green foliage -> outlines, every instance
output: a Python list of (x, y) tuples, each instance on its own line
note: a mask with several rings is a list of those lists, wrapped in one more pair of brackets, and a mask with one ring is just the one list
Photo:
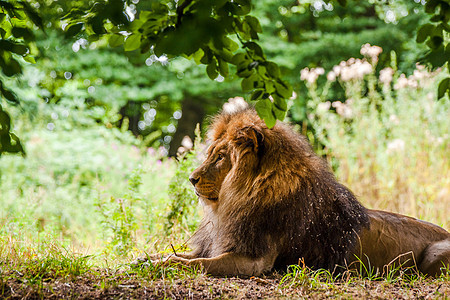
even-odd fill
[(299, 261), (299, 264), (289, 266), (285, 274), (280, 281), (279, 285), (283, 288), (292, 287), (302, 287), (306, 289), (319, 289), (332, 286), (335, 280), (332, 274), (327, 270), (321, 269), (317, 270), (313, 270), (309, 268), (305, 265), (303, 261)]
[[(43, 29), (42, 19), (28, 3), (24, 1), (0, 1), (0, 100), (4, 98), (11, 103), (18, 104), (19, 100), (13, 92), (4, 85), (4, 76), (11, 77), (22, 73), (23, 67), (19, 61), (22, 60), (30, 63), (34, 63), (35, 48), (33, 44), (35, 37), (32, 30), (34, 26)], [(4, 152), (25, 154), (24, 150), (19, 139), (15, 134), (11, 132), (11, 121), (7, 112), (2, 109), (1, 100), (0, 102), (0, 157)]]
[[(171, 1), (156, 2), (139, 9), (135, 19), (128, 24), (123, 18), (123, 13), (118, 13), (118, 7), (123, 8), (126, 1), (96, 1), (89, 10), (74, 9), (63, 18), (69, 23), (66, 27), (66, 34), (70, 35), (83, 30), (88, 37), (104, 35), (108, 36), (109, 44), (116, 46), (121, 44), (124, 39), (124, 51), (133, 51), (139, 49), (141, 53), (151, 52), (159, 57), (168, 55), (169, 57), (182, 56), (192, 59), (197, 63), (207, 65), (207, 75), (212, 79), (216, 79), (219, 74), (225, 78), (229, 77), (228, 63), (235, 67), (237, 77), (242, 78), (242, 84), (244, 92), (252, 92), (251, 99), (256, 100), (266, 99), (270, 96), (279, 98), (280, 105), (276, 107), (270, 102), (266, 102), (264, 110), (258, 110), (261, 115), (268, 118), (280, 118), (286, 112), (284, 103), (292, 94), (292, 90), (289, 84), (282, 80), (275, 64), (267, 60), (260, 46), (256, 43), (262, 30), (257, 18), (249, 15), (251, 8), (251, 1), (223, 1), (215, 2), (200, 0), (187, 0), (175, 6)], [(236, 53), (239, 47), (237, 40), (245, 51)], [(124, 38), (120, 37), (126, 30), (129, 34)], [(103, 6), (103, 10), (96, 9)], [(110, 11), (116, 10), (116, 14)]]
[[(424, 56), (423, 60), (431, 64), (435, 68), (447, 65), (447, 71), (449, 71), (448, 63), (450, 55), (450, 45), (448, 44), (450, 29), (449, 20), (450, 22), (450, 5), (448, 1), (440, 0), (427, 1), (425, 5), (425, 10), (430, 16), (431, 14), (430, 22), (422, 25), (417, 31), (417, 43), (425, 43), (429, 49), (429, 52)], [(438, 87), (438, 99), (442, 98), (446, 94), (450, 96), (450, 76), (441, 81)]]
[(193, 232), (197, 226), (199, 220), (197, 208), (198, 201), (197, 196), (193, 193), (189, 178), (190, 175), (198, 165), (199, 161), (198, 157), (200, 153), (201, 145), (201, 136), (199, 127), (197, 124), (196, 133), (196, 137), (194, 143), (194, 150), (192, 150), (179, 156), (177, 168), (174, 175), (169, 184), (169, 191), (170, 203), (169, 210), (164, 227), (166, 235), (169, 235), (173, 227), (177, 224), (182, 227), (187, 227), (189, 232)]
[[(0, 104), (0, 157), (3, 152), (16, 153), (20, 153), (25, 154), (24, 150), (22, 146), (18, 137), (14, 133), (10, 132), (11, 124), (11, 120), (9, 114), (3, 110)], [(1, 86), (1, 81), (0, 84)]]

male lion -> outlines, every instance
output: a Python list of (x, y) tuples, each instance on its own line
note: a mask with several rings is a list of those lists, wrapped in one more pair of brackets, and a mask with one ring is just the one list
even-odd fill
[(335, 271), (337, 267), (351, 267), (360, 262), (380, 270), (389, 265), (417, 266), (421, 272), (431, 275), (438, 275), (444, 265), (448, 268), (450, 261), (450, 233), (438, 226), (413, 218), (393, 213), (367, 209), (361, 205), (349, 189), (337, 182), (324, 160), (316, 155), (305, 138), (283, 123), (278, 122), (272, 129), (268, 129), (252, 108), (236, 112), (219, 114), (213, 121), (209, 134), (211, 141), (206, 160), (189, 177), (204, 208), (204, 215), (202, 223), (192, 239), (193, 252), (169, 256), (164, 259), (193, 266), (202, 265), (208, 273), (214, 275), (236, 275), (255, 276), (274, 269), (282, 269), (303, 259), (307, 266)]

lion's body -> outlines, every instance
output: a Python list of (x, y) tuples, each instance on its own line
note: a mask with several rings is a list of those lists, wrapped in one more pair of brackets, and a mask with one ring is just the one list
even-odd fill
[[(400, 257), (399, 262), (405, 263), (407, 252), (414, 252), (414, 259), (421, 270), (434, 275), (439, 272), (435, 265), (450, 264), (450, 234), (438, 226), (397, 214), (365, 209), (351, 192), (337, 181), (324, 160), (316, 155), (305, 138), (295, 132), (287, 125), (280, 123), (270, 130), (253, 110), (249, 109), (231, 114), (222, 113), (215, 118), (210, 130), (211, 144), (206, 161), (190, 175), (197, 194), (204, 205), (204, 220), (192, 240), (193, 252), (182, 257), (173, 257), (169, 259), (189, 264), (202, 264), (208, 273), (219, 275), (257, 275), (273, 269), (282, 269), (303, 259), (306, 265), (315, 268), (325, 268), (333, 271), (338, 267), (347, 267), (353, 264), (356, 256), (380, 269)], [(412, 264), (411, 257), (405, 264)]]

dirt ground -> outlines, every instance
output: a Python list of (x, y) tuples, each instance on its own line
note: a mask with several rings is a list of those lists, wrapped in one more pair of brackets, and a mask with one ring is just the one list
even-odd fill
[(422, 279), (408, 283), (401, 281), (394, 283), (389, 283), (385, 281), (353, 280), (328, 284), (323, 282), (311, 282), (300, 284), (281, 283), (282, 275), (275, 275), (245, 279), (237, 278), (216, 278), (204, 275), (198, 275), (186, 278), (162, 279), (150, 280), (122, 271), (118, 271), (104, 270), (92, 270), (82, 275), (71, 278), (41, 278), (37, 280), (25, 276), (16, 271), (8, 274), (3, 273), (0, 279), (0, 299), (7, 299), (272, 299), (276, 298), (289, 299), (309, 298), (314, 299), (339, 298), (350, 299), (450, 299), (450, 281)]

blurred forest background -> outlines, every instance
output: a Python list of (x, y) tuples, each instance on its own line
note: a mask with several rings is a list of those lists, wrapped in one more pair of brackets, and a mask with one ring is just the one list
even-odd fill
[[(57, 22), (62, 14), (83, 1), (29, 2), (42, 17), (42, 30), (16, 33), (16, 37), (32, 34), (35, 38), (32, 50), (34, 57), (20, 62), (21, 76), (0, 75), (1, 82), (20, 99), (19, 104), (4, 98), (0, 104), (11, 115), (13, 133), (20, 137), (26, 156), (4, 153), (0, 158), (0, 258), (11, 254), (11, 244), (24, 254), (48, 247), (47, 240), (55, 240), (86, 253), (112, 253), (131, 256), (142, 251), (164, 250), (168, 244), (183, 245), (198, 224), (201, 210), (187, 180), (189, 174), (202, 158), (201, 140), (207, 127), (207, 117), (217, 112), (228, 99), (238, 97), (250, 100), (237, 75), (217, 76), (213, 81), (206, 75), (205, 67), (183, 57), (170, 57), (149, 52), (127, 51), (105, 38), (91, 39), (81, 33), (74, 38), (62, 30), (65, 21)], [(370, 208), (386, 209), (421, 218), (450, 229), (450, 101), (448, 95), (438, 100), (438, 85), (446, 75), (447, 67), (431, 70), (423, 61), (428, 47), (416, 42), (418, 28), (430, 21), (422, 0), (350, 1), (343, 7), (334, 2), (261, 0), (252, 2), (252, 15), (258, 18), (262, 31), (259, 35), (259, 43), (267, 57), (278, 65), (282, 76), (293, 88), (294, 94), (287, 102), (288, 110), (286, 120), (307, 136), (317, 152), (328, 160), (339, 180), (352, 189), (362, 202)], [(141, 12), (149, 9), (152, 2), (133, 0), (126, 8), (126, 15), (132, 20)], [(194, 140), (197, 146), (175, 159), (181, 146), (186, 150), (192, 148)], [(6, 21), (5, 14), (0, 14), (2, 29)], [(196, 138), (194, 132), (197, 122), (201, 125)]]

